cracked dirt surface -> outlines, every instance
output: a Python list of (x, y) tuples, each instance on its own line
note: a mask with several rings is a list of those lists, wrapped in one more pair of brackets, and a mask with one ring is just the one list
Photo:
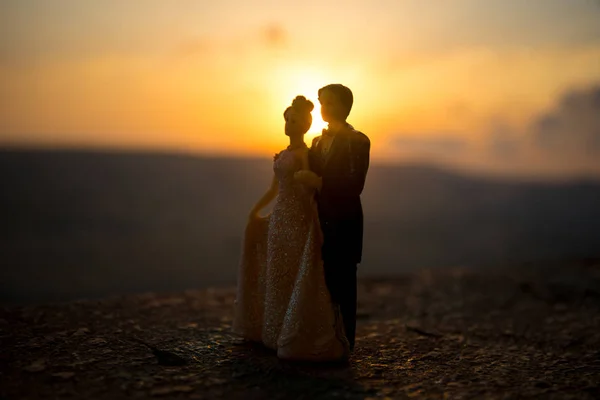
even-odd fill
[(384, 398), (493, 398), (600, 399), (600, 266), (596, 264), (578, 264), (549, 269), (508, 269), (491, 271), (458, 269), (420, 271), (397, 278), (360, 280), (357, 346), (350, 363), (321, 365), (280, 362), (271, 351), (245, 343), (230, 333), (234, 288), (223, 288), (163, 294), (142, 294), (58, 304), (26, 306), (5, 306), (0, 309), (0, 399), (70, 398), (116, 399), (125, 398), (255, 399)]

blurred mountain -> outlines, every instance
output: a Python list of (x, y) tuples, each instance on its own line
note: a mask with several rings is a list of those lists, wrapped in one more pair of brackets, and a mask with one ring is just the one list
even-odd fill
[[(0, 301), (46, 301), (144, 291), (177, 290), (235, 283), (242, 233), (248, 211), (270, 182), (272, 165), (270, 159), (244, 159), (144, 153), (77, 151), (22, 151), (0, 150), (0, 180), (3, 184), (0, 199)], [(546, 263), (600, 256), (600, 182), (578, 181), (556, 183), (490, 178), (460, 174), (428, 166), (384, 166), (372, 165), (363, 197), (365, 212), (365, 252), (360, 274), (367, 276), (395, 275), (414, 268), (467, 266), (480, 268), (505, 264)]]

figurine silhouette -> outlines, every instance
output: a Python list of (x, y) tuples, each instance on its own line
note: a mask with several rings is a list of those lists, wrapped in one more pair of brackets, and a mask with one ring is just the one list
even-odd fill
[[(233, 330), (248, 340), (261, 342), (266, 346), (276, 350), (280, 358), (296, 360), (319, 361), (346, 360), (349, 353), (349, 345), (345, 335), (339, 306), (334, 306), (326, 283), (322, 256), (323, 240), (315, 197), (316, 188), (315, 183), (320, 180), (309, 168), (309, 150), (304, 141), (304, 135), (311, 126), (314, 105), (304, 97), (298, 96), (284, 112), (285, 124), (285, 133), (289, 138), (290, 145), (274, 157), (274, 175), (270, 187), (251, 210), (244, 238), (243, 250), (238, 275), (238, 281)], [(276, 198), (272, 213), (266, 217), (260, 217), (259, 212)], [(329, 190), (325, 180), (322, 190)]]
[(352, 351), (355, 343), (357, 295), (357, 265), (361, 262), (363, 242), (363, 212), (360, 196), (363, 190), (369, 165), (370, 155), (370, 140), (366, 135), (354, 129), (346, 120), (352, 108), (353, 102), (353, 95), (350, 89), (340, 84), (331, 84), (320, 89), (318, 93), (323, 121), (328, 122), (328, 128), (324, 130), (322, 135), (315, 138), (309, 152), (309, 160), (312, 172), (302, 171), (296, 174), (297, 179), (317, 189), (318, 214), (324, 239), (322, 254), (326, 282), (333, 303), (340, 307), (347, 339)]

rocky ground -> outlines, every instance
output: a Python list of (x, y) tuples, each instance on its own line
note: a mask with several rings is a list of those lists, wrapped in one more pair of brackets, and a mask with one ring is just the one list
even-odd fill
[(233, 288), (205, 290), (171, 294), (145, 294), (63, 304), (2, 307), (0, 315), (0, 399), (71, 398), (117, 399), (122, 398), (271, 399), (368, 398), (493, 398), (600, 399), (600, 264), (592, 262), (539, 270), (532, 267), (479, 272), (457, 269), (419, 272), (396, 279), (367, 280), (360, 282), (357, 349), (348, 365), (317, 365), (280, 362), (272, 353), (260, 347), (246, 345), (229, 332), (232, 316)]

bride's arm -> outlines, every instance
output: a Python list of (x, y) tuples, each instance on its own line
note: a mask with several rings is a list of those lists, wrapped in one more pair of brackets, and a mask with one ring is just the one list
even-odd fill
[(254, 206), (251, 211), (249, 217), (251, 219), (259, 217), (259, 212), (271, 202), (277, 196), (278, 190), (278, 180), (274, 174), (270, 186), (267, 190), (259, 200)]
[(302, 151), (301, 156), (302, 166), (302, 170), (310, 170), (308, 153), (308, 149)]
[(322, 178), (317, 176), (314, 172), (310, 170), (309, 160), (308, 155), (308, 150), (302, 152), (301, 156), (302, 162), (302, 168), (300, 171), (296, 172), (294, 176), (295, 180), (306, 185), (316, 189), (320, 191), (322, 184)]

